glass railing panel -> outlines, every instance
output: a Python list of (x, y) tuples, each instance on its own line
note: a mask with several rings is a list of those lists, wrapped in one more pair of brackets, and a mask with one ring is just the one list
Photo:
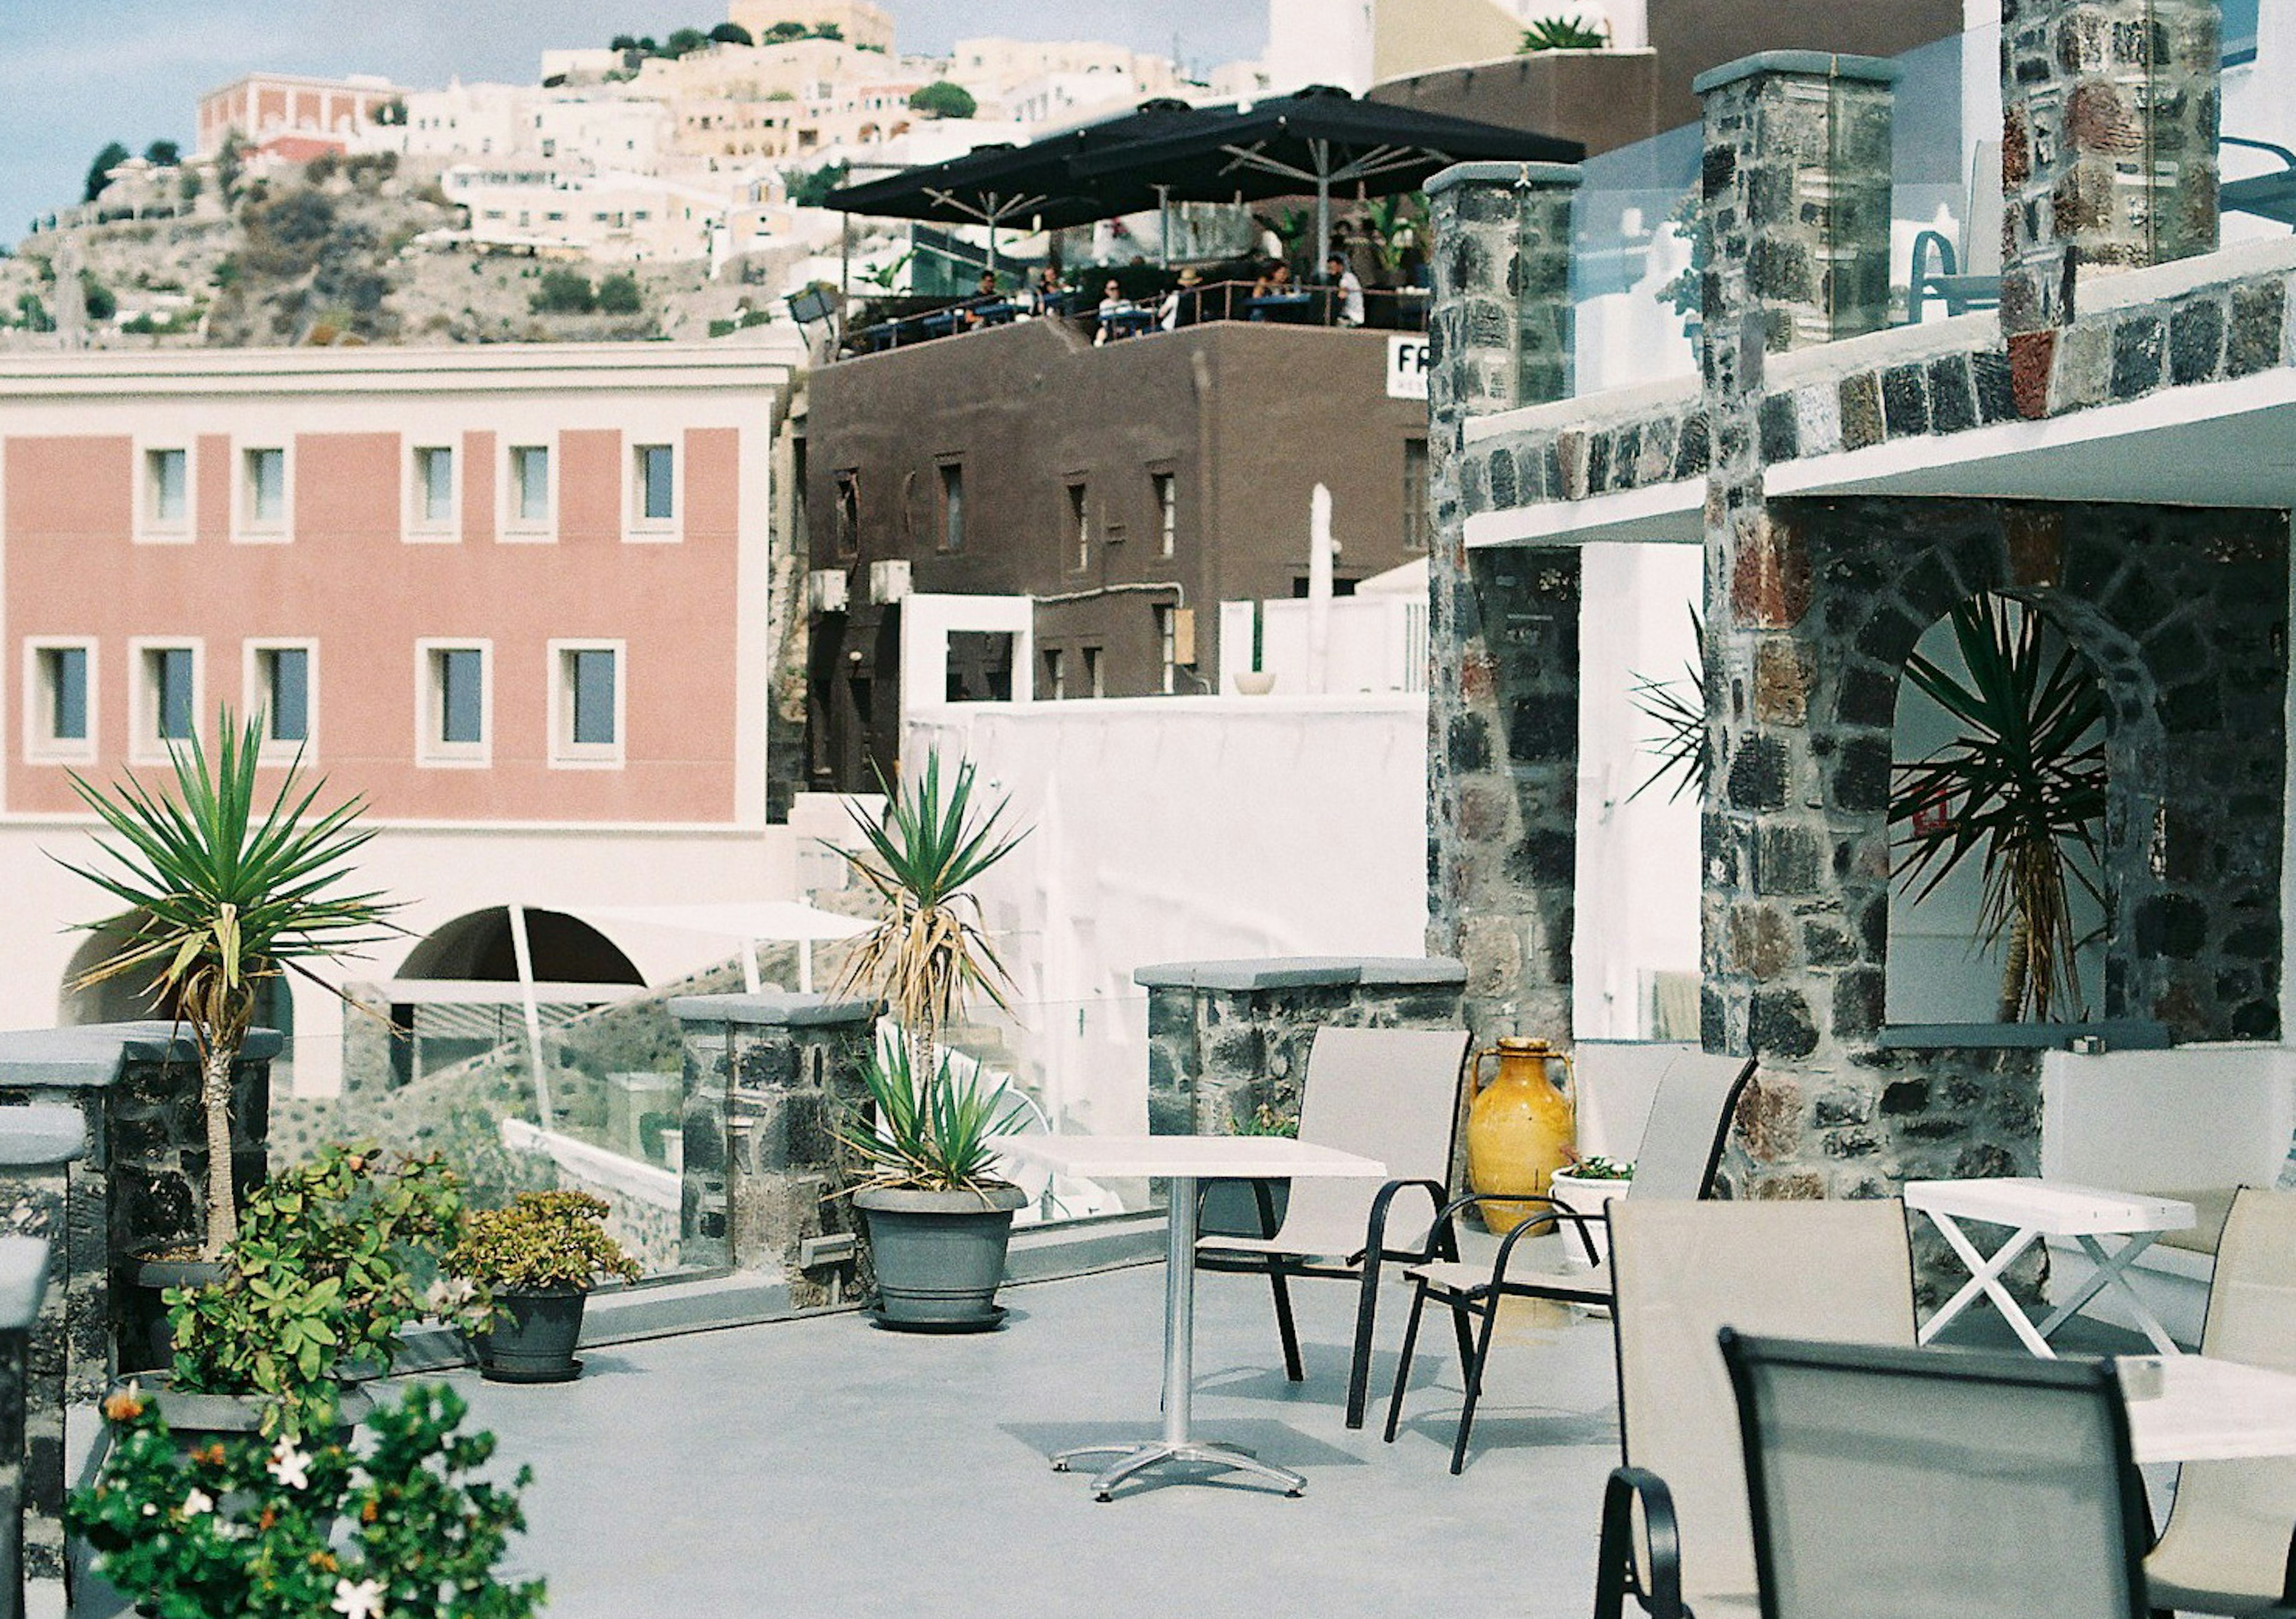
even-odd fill
[(1921, 46), (1895, 59), (1900, 71), (1894, 95), (1890, 274), (1893, 320), (1932, 319), (1997, 307), (2001, 264), (2001, 170), (2000, 29), (1994, 24)]
[(1585, 160), (1575, 205), (1572, 284), (1576, 395), (1583, 397), (1625, 385), (1696, 374), (1700, 289), (1694, 263), (1702, 130), (1693, 123)]

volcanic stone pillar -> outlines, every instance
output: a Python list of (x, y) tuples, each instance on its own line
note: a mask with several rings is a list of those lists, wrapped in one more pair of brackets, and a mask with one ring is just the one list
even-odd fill
[(1430, 407), (1431, 590), (1429, 954), (1460, 958), (1467, 969), (1464, 1017), (1480, 1038), (1519, 1031), (1562, 1040), (1569, 1032), (1575, 842), (1579, 570), (1574, 548), (1466, 550), (1467, 517), (1512, 495), (1520, 470), (1508, 448), (1471, 449), (1464, 431), (1471, 418), (1565, 398), (1570, 389), (1572, 315), (1570, 280), (1575, 166), (1475, 163), (1447, 168), (1428, 184), (1433, 233)]
[(1792, 1071), (1837, 1060), (1829, 1022), (1838, 995), (1878, 1001), (1879, 970), (1859, 962), (1825, 813), (1841, 762), (1813, 746), (1810, 706), (1818, 670), (1801, 623), (1811, 600), (1811, 563), (1803, 538), (1766, 503), (1761, 474), (1762, 408), (1792, 407), (1792, 396), (1759, 407), (1767, 356), (1876, 330), (1887, 321), (1893, 65), (1869, 59), (1791, 52), (1759, 54), (1711, 70), (1694, 83), (1704, 102), (1703, 231), (1710, 246), (1702, 288), (1705, 395), (1714, 457), (1706, 505), (1708, 737), (1713, 762), (1705, 787), (1702, 1041), (1709, 1050), (1759, 1054), (1765, 1077), (1742, 1121), (1754, 1168), (1733, 1161), (1745, 1188), (1759, 1195), (1822, 1196), (1829, 1179), (1801, 1158), (1804, 1088)]
[(2220, 47), (2218, 0), (2003, 0), (2005, 272), (2000, 308), (2023, 414), (2043, 415), (2054, 331), (2072, 320), (2083, 267), (2112, 272), (2211, 251), (2217, 247)]

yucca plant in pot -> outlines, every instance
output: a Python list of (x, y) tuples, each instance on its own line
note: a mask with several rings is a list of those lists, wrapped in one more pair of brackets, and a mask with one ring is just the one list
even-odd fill
[(588, 1294), (603, 1277), (636, 1280), (641, 1267), (603, 1228), (611, 1208), (603, 1200), (582, 1192), (563, 1190), (522, 1193), (504, 1209), (473, 1212), (448, 1261), (455, 1275), (489, 1297), (492, 1319), (472, 1335), (484, 1377), (510, 1384), (568, 1382), (579, 1375), (581, 1363), (575, 1358)]
[[(197, 735), (169, 748), (174, 792), (160, 792), (129, 776), (103, 789), (74, 774), (72, 788), (103, 825), (95, 840), (98, 861), (59, 863), (102, 888), (125, 908), (84, 928), (119, 941), (73, 987), (129, 976), (146, 982), (156, 1012), (166, 1011), (190, 1031), (197, 1059), (206, 1151), (203, 1183), (193, 1182), (203, 1235), (195, 1254), (149, 1257), (217, 1262), (238, 1234), (231, 1093), (234, 1071), (266, 990), (290, 971), (337, 992), (311, 972), (310, 963), (339, 957), (384, 936), (391, 906), (378, 892), (350, 890), (351, 858), (374, 834), (358, 823), (364, 803), (356, 798), (324, 810), (315, 809), (324, 780), (306, 785), (299, 752), (266, 795), (258, 777), (264, 729), (259, 715), (239, 726), (225, 707), (212, 758)], [(172, 1272), (156, 1279), (159, 1286), (201, 1279)]]
[(990, 1328), (1002, 1318), (993, 1298), (1002, 1276), (1013, 1215), (1027, 1200), (1018, 1188), (996, 1177), (994, 1138), (1014, 1126), (1015, 1104), (976, 1064), (964, 1073), (943, 1044), (942, 1032), (976, 991), (1005, 1008), (1005, 971), (979, 925), (979, 905), (968, 887), (1010, 853), (1026, 833), (1006, 834), (1001, 826), (1009, 801), (977, 799), (975, 766), (965, 760), (946, 779), (937, 752), (912, 783), (887, 791), (888, 812), (882, 824), (855, 815), (865, 847), (845, 857), (888, 908), (885, 919), (859, 940), (841, 978), (842, 987), (880, 994), (889, 1004), (895, 1027), (883, 1032), (864, 1070), (871, 1114), (849, 1122), (844, 1138), (863, 1167), (854, 1202), (867, 1222), (882, 1325), (909, 1330), (960, 1331)]

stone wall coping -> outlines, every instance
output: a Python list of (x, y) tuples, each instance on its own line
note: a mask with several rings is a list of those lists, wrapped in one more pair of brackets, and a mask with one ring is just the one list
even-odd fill
[(2276, 236), (2234, 243), (2210, 253), (2195, 255), (2156, 265), (2112, 273), (2084, 266), (2078, 284), (2075, 317), (2169, 299), (2209, 285), (2243, 281), (2296, 270), (2296, 238)]
[(1697, 405), (1702, 398), (1702, 381), (1694, 373), (1632, 384), (1591, 395), (1538, 404), (1471, 417), (1464, 423), (1464, 440), (1471, 443), (1492, 438), (1563, 429), (1593, 431), (1668, 413), (1671, 409)]
[(1344, 985), (1464, 987), (1466, 976), (1463, 963), (1442, 957), (1303, 957), (1157, 964), (1135, 969), (1134, 982), (1149, 989), (1188, 988), (1228, 990), (1251, 990)]
[(1786, 74), (1857, 80), (1888, 85), (1898, 81), (1903, 71), (1897, 63), (1886, 59), (1801, 50), (1776, 50), (1753, 53), (1714, 67), (1693, 78), (1692, 93), (1702, 95), (1713, 90), (1746, 78), (1767, 74)]
[(1908, 1024), (1889, 1025), (1881, 1031), (1877, 1042), (1882, 1049), (2063, 1049), (2076, 1038), (2093, 1037), (2102, 1040), (2108, 1050), (2168, 1049), (2175, 1044), (2169, 1029), (2152, 1020), (2121, 1019), (2081, 1023), (2056, 1022)]
[(48, 1285), (49, 1243), (45, 1239), (25, 1236), (0, 1237), (0, 1332), (28, 1332), (34, 1325)]
[(1950, 354), (1999, 350), (2003, 341), (1997, 314), (1982, 311), (1895, 326), (1765, 357), (1763, 390), (1773, 396), (1811, 382), (1838, 381), (1842, 377), (1893, 365), (1930, 359)]
[[(0, 1032), (0, 1088), (101, 1089), (112, 1083), (128, 1062), (197, 1062), (197, 1050), (188, 1027), (160, 1020)], [(240, 1053), (242, 1061), (268, 1061), (281, 1051), (284, 1040), (275, 1031), (251, 1030)]]
[(1423, 189), (1425, 194), (1432, 196), (1464, 185), (1490, 185), (1517, 186), (1577, 187), (1583, 182), (1579, 165), (1541, 162), (1474, 161), (1454, 164), (1429, 177)]
[(67, 1163), (82, 1156), (86, 1147), (86, 1123), (79, 1109), (54, 1103), (0, 1107), (0, 1168), (50, 1167)]
[(682, 1023), (721, 1023), (753, 1026), (816, 1027), (873, 1023), (883, 1010), (883, 1002), (874, 999), (833, 999), (819, 995), (763, 992), (756, 994), (731, 994), (674, 997), (667, 1002), (671, 1015)]

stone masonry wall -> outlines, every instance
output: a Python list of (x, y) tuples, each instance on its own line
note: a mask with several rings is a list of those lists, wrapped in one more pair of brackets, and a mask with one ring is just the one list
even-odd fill
[(1432, 267), (1430, 481), (1435, 530), (1430, 555), (1429, 951), (1466, 964), (1465, 1020), (1480, 1037), (1519, 1031), (1568, 1037), (1576, 805), (1578, 562), (1570, 549), (1470, 556), (1464, 541), (1464, 517), (1488, 498), (1488, 465), (1464, 454), (1465, 418), (1568, 395), (1570, 210), (1577, 169), (1544, 165), (1469, 164), (1448, 169), (1428, 186), (1440, 247)]

